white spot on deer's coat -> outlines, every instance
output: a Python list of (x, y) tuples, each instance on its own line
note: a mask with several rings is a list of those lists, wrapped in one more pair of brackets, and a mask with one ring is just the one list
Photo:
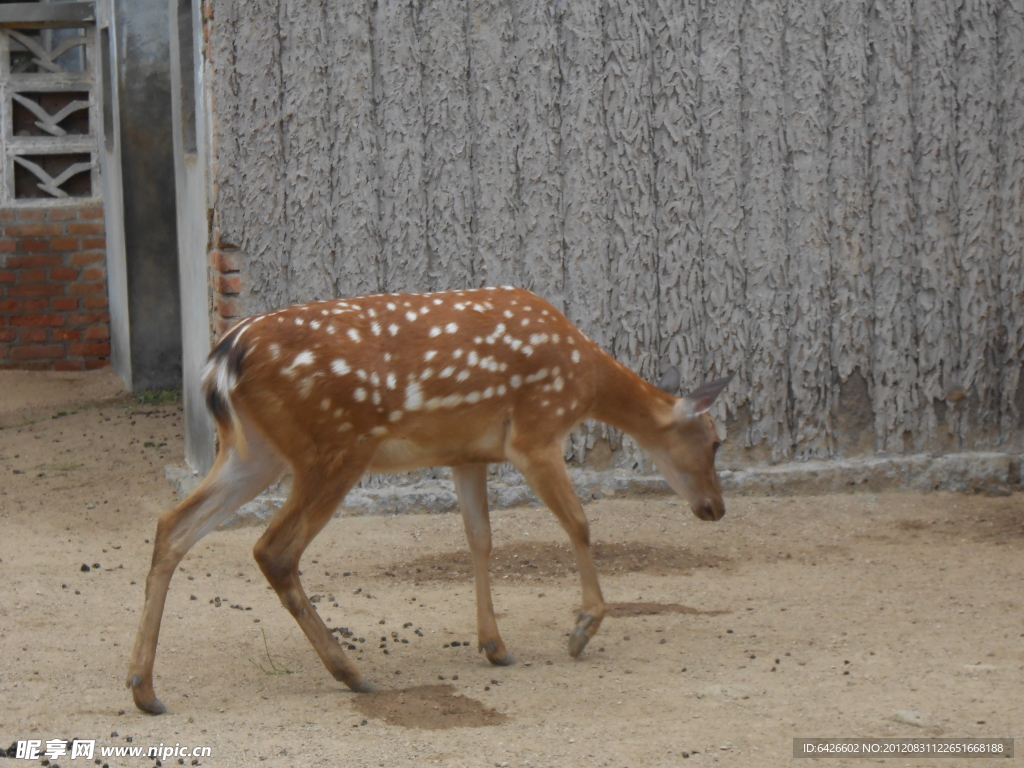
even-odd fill
[(526, 326), (529, 324), (530, 320), (529, 318), (525, 318), (521, 320), (521, 324), (522, 326)]
[(386, 378), (387, 388), (390, 389), (395, 389), (397, 383), (397, 379), (394, 373), (388, 373)]
[(300, 366), (304, 366), (313, 363), (314, 357), (310, 351), (304, 351), (297, 355), (290, 367), (284, 370), (283, 373), (287, 375), (294, 375), (294, 369)]
[(525, 377), (524, 381), (527, 383), (532, 383), (537, 382), (542, 380), (548, 376), (548, 369), (542, 368), (533, 374)]
[(455, 333), (458, 329), (458, 325), (453, 322), (449, 322), (445, 327), (445, 331), (450, 334)]
[(353, 425), (348, 422), (346, 422), (339, 425), (338, 430), (339, 432), (343, 432), (351, 430)]
[(464, 369), (456, 376), (456, 380), (460, 382), (468, 379), (470, 375), (470, 371), (468, 369)]
[(479, 401), (481, 396), (479, 392), (473, 391), (465, 396), (465, 401), (469, 403), (474, 404)]
[(329, 410), (330, 406), (330, 398), (326, 398), (321, 401), (320, 406), (321, 410), (325, 411)]
[(487, 343), (490, 344), (496, 343), (494, 342), (505, 333), (506, 327), (503, 323), (499, 323), (495, 328), (492, 334), (486, 338)]
[(519, 349), (522, 344), (520, 340), (512, 337), (508, 335), (503, 337), (504, 343), (511, 347), (514, 351)]
[(269, 344), (269, 348), (271, 359), (277, 359), (280, 354), (280, 345), (276, 343)]
[(405, 315), (407, 320), (411, 322), (415, 321), (417, 319), (417, 315), (416, 313), (412, 311), (408, 311)]
[(419, 410), (423, 404), (423, 391), (418, 381), (412, 381), (407, 386), (405, 392), (405, 410), (412, 411)]
[(424, 381), (429, 378), (433, 375), (433, 369), (428, 367), (420, 374), (419, 379), (420, 381)]
[(494, 387), (488, 387), (483, 391), (482, 396), (486, 399), (492, 397), (494, 393)]
[(320, 327), (320, 322), (315, 320), (310, 322), (310, 327), (314, 330), (318, 330)]
[(436, 305), (440, 305), (443, 303), (441, 299), (439, 299), (435, 298), (434, 300), (433, 298), (433, 304)]
[(382, 401), (381, 394), (377, 389), (372, 392), (372, 402), (376, 405), (380, 405)]
[(513, 317), (513, 313), (509, 310), (505, 310), (503, 313), (504, 317), (508, 318), (509, 319)]
[(530, 344), (535, 346), (544, 343), (546, 343), (549, 339), (548, 334), (534, 334), (530, 336)]
[(461, 349), (456, 349), (453, 353), (452, 355), (455, 360), (460, 359), (463, 353)]
[(404, 412), (400, 410), (396, 410), (389, 414), (389, 420), (393, 422), (397, 421), (402, 418)]
[(425, 315), (429, 312), (429, 308), (425, 306), (421, 306), (419, 310), (419, 314), (421, 315)]
[(368, 309), (367, 313), (369, 317), (374, 318), (376, 317), (376, 313), (374, 309), (370, 308), (371, 309)]
[(439, 378), (446, 378), (450, 377), (455, 370), (455, 366), (448, 366), (442, 370), (439, 374)]
[(564, 380), (560, 376), (554, 379), (553, 386), (554, 390), (559, 392), (562, 391), (564, 384)]
[(390, 334), (390, 335), (395, 336), (400, 328), (395, 324), (391, 324), (388, 326), (388, 330)]
[(580, 363), (580, 355), (579, 350), (573, 350), (571, 357), (573, 363)]
[(509, 384), (513, 389), (519, 388), (523, 381), (521, 376), (517, 375), (513, 375), (510, 379)]
[(362, 381), (366, 381), (367, 377), (366, 373), (364, 370), (360, 369), (356, 371), (356, 373), (357, 377)]
[(497, 393), (500, 397), (506, 393), (507, 389), (505, 385), (499, 385), (497, 388)]
[(479, 358), (475, 351), (470, 351), (467, 358), (467, 363), (469, 366), (473, 366), (477, 364)]
[(438, 397), (431, 398), (426, 404), (427, 410), (435, 410), (439, 408), (452, 408), (460, 405), (463, 401), (463, 396), (459, 394), (453, 394), (442, 398)]
[(377, 436), (382, 436), (388, 434), (388, 429), (383, 426), (378, 426), (370, 429), (370, 434)]
[(333, 417), (338, 418), (344, 413), (344, 409), (340, 408), (338, 408), (332, 413)]
[(331, 364), (331, 368), (336, 375), (344, 375), (350, 372), (351, 369), (344, 359), (336, 359)]
[(527, 345), (522, 348), (522, 352), (525, 356), (529, 356), (532, 354), (533, 350), (532, 346)]
[(335, 326), (332, 325), (334, 324), (329, 324), (326, 328), (327, 333), (333, 335), (336, 331)]
[(347, 332), (348, 337), (355, 343), (358, 343), (362, 340), (357, 330), (351, 327)]
[(371, 330), (374, 335), (379, 336), (381, 335), (381, 328), (379, 324), (374, 320), (371, 324)]
[(305, 323), (304, 322), (303, 318), (299, 317), (295, 319), (295, 324), (299, 326), (303, 325)]
[(435, 326), (430, 329), (429, 334), (431, 338), (439, 336), (443, 330), (439, 326)]
[(364, 402), (367, 396), (366, 390), (360, 387), (355, 389), (353, 393), (353, 398), (358, 402)]
[(386, 304), (387, 309), (391, 311), (393, 311), (397, 308), (396, 304), (390, 302)]
[(471, 307), (476, 311), (482, 313), (484, 312), (484, 308), (481, 304), (475, 303)]
[(428, 362), (434, 358), (437, 354), (437, 350), (428, 350), (424, 355), (424, 361)]
[(302, 380), (299, 385), (299, 393), (300, 397), (305, 398), (310, 395), (314, 382), (315, 377), (311, 376)]
[(556, 414), (560, 416), (564, 414), (565, 413), (565, 409), (560, 407), (556, 410)]

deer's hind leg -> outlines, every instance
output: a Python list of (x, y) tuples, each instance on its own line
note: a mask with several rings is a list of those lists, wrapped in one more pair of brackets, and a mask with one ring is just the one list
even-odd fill
[(301, 556), (311, 542), (327, 523), (346, 494), (359, 479), (369, 464), (373, 449), (358, 453), (354, 450), (334, 462), (294, 468), (295, 472), (291, 494), (272, 519), (267, 529), (254, 547), (254, 556), (261, 570), (285, 607), (293, 616), (332, 676), (356, 692), (371, 692), (377, 690), (376, 686), (365, 679), (320, 618), (301, 585), (298, 568)]
[(472, 559), (476, 591), (478, 638), (478, 649), (485, 652), (490, 663), (500, 666), (515, 664), (515, 659), (507, 650), (499, 634), (492, 602), (488, 565), (491, 548), (491, 532), (487, 500), (486, 474), (487, 464), (472, 464), (452, 467), (453, 478)]
[(163, 714), (167, 709), (156, 696), (153, 685), (153, 667), (164, 606), (169, 583), (178, 564), (195, 543), (226, 520), (241, 506), (254, 498), (280, 475), (286, 465), (254, 428), (247, 430), (245, 456), (240, 455), (233, 442), (221, 435), (221, 448), (213, 467), (200, 486), (175, 508), (161, 516), (158, 522), (151, 567), (147, 578), (145, 602), (132, 653), (127, 681), (137, 708), (153, 714)]

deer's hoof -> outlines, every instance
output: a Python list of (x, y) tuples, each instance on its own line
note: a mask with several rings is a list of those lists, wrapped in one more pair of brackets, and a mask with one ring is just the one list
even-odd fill
[(147, 701), (142, 702), (136, 699), (135, 702), (136, 706), (142, 711), (155, 715), (165, 714), (167, 710), (165, 705), (155, 696)]
[(595, 623), (595, 617), (589, 614), (584, 613), (580, 613), (577, 620), (577, 623), (569, 639), (569, 654), (574, 658), (578, 658), (586, 646), (590, 639), (592, 633), (590, 629)]
[(578, 627), (575, 628), (570, 637), (568, 646), (570, 655), (574, 658), (578, 658), (588, 643), (590, 638), (585, 627)]
[(141, 676), (135, 675), (128, 680), (128, 687), (131, 688), (134, 702), (137, 708), (142, 711), (151, 714), (158, 715), (165, 714), (167, 710), (165, 705), (156, 697), (151, 684), (143, 685)]
[(381, 691), (380, 687), (366, 679), (364, 679), (357, 683), (349, 686), (352, 691), (358, 693), (373, 693)]
[(496, 657), (488, 656), (488, 659), (493, 666), (510, 666), (516, 663), (515, 657), (510, 653), (506, 652), (504, 657)]
[(491, 664), (497, 666), (510, 666), (516, 663), (515, 657), (505, 649), (500, 655), (497, 643), (494, 641), (488, 641), (485, 643), (481, 643), (479, 649), (485, 652), (488, 659)]

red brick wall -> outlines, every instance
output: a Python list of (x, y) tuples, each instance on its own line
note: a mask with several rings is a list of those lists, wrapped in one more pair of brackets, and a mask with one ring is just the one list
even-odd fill
[(237, 248), (222, 245), (220, 248), (210, 251), (210, 262), (212, 269), (214, 324), (214, 333), (218, 339), (239, 321), (243, 313), (240, 297), (241, 289), (240, 261), (241, 255)]
[(105, 240), (102, 205), (76, 207), (0, 209), (0, 368), (59, 370), (85, 370), (109, 365), (109, 323), (105, 255)]

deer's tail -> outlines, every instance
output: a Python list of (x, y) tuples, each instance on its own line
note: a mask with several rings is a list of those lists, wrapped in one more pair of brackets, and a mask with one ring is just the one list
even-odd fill
[(245, 436), (233, 399), (233, 391), (242, 374), (247, 345), (242, 340), (242, 333), (248, 324), (244, 322), (236, 326), (219, 341), (210, 354), (202, 374), (203, 389), (205, 394), (207, 406), (217, 425), (223, 443), (230, 442), (236, 449), (241, 457), (245, 458), (248, 453)]

